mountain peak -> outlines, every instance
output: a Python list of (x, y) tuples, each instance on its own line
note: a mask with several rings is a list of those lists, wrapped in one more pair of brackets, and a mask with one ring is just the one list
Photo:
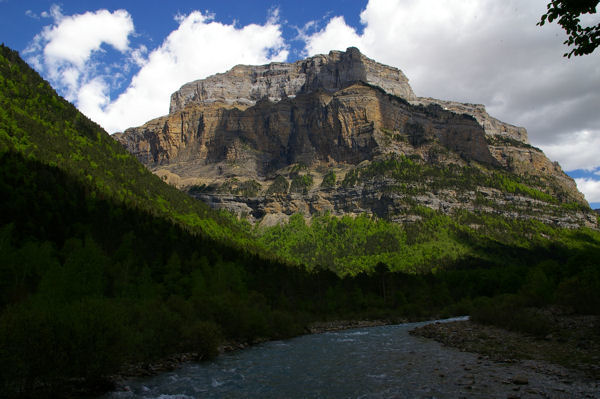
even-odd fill
[(226, 72), (185, 84), (171, 96), (170, 113), (184, 109), (188, 104), (204, 104), (218, 102), (229, 104), (253, 105), (262, 98), (267, 98), (271, 101), (279, 101), (285, 98), (292, 98), (299, 94), (312, 92), (320, 89), (333, 92), (359, 80), (379, 87), (391, 94), (409, 100), (417, 99), (405, 76), (399, 69), (381, 64), (364, 56), (356, 47), (350, 47), (345, 51), (331, 51), (326, 55), (317, 55), (292, 63), (276, 62), (260, 66), (238, 65)]
[(573, 180), (539, 150), (528, 143), (526, 130), (492, 118), (483, 105), (448, 101), (415, 96), (403, 72), (370, 59), (352, 46), (345, 51), (332, 51), (325, 55), (317, 55), (292, 63), (273, 63), (257, 66), (239, 65), (226, 72), (188, 83), (171, 96), (171, 114), (153, 120), (140, 127), (128, 129), (116, 139), (164, 180), (193, 193), (215, 207), (222, 207), (264, 224), (278, 222), (297, 212), (307, 216), (324, 212), (340, 215), (367, 214), (400, 222), (418, 220), (420, 206), (452, 214), (462, 211), (500, 214), (506, 217), (542, 220), (547, 223), (567, 227), (596, 224), (596, 220)]

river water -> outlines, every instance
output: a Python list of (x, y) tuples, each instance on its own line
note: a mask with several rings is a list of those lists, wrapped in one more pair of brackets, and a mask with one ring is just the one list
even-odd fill
[(409, 335), (408, 331), (425, 323), (410, 323), (398, 325), (385, 326), (308, 335), (284, 341), (273, 341), (222, 355), (213, 361), (187, 364), (172, 372), (167, 372), (154, 377), (126, 381), (128, 391), (108, 393), (103, 399), (143, 398), (148, 399), (237, 398), (493, 398), (575, 398), (580, 397), (600, 398), (599, 384), (574, 382), (564, 371), (554, 369), (548, 370), (526, 363), (498, 363), (442, 346), (436, 342)]

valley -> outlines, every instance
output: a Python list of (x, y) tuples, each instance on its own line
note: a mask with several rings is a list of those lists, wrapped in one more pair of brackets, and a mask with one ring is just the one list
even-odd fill
[[(454, 104), (415, 97), (402, 73), (367, 59), (354, 48), (290, 65), (241, 67), (211, 79), (211, 85), (196, 82), (174, 95), (172, 114), (112, 137), (58, 94), (12, 49), (0, 46), (0, 390), (8, 397), (79, 397), (108, 392), (115, 386), (110, 377), (135, 364), (152, 364), (179, 353), (196, 353), (196, 359), (213, 359), (224, 342), (248, 343), (299, 336), (312, 324), (348, 320), (421, 320), (485, 312), (484, 323), (503, 324), (508, 316), (556, 305), (573, 314), (598, 314), (600, 284), (598, 219), (568, 176), (538, 150), (528, 145), (525, 131), (490, 118), (480, 106)], [(251, 70), (257, 71), (254, 90), (244, 89)], [(212, 84), (234, 76), (232, 87)]]

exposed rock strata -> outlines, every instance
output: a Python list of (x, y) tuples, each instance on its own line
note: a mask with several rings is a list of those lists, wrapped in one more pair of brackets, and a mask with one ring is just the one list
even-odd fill
[(170, 113), (182, 110), (189, 104), (208, 104), (215, 102), (230, 104), (253, 105), (264, 98), (274, 102), (287, 98), (321, 89), (333, 92), (345, 86), (350, 82), (361, 81), (380, 87), (389, 93), (408, 100), (416, 99), (405, 75), (399, 69), (378, 63), (366, 57), (357, 48), (349, 48), (346, 52), (332, 51), (327, 55), (319, 55), (292, 63), (275, 63), (259, 66), (238, 65), (225, 73), (212, 76), (186, 84), (171, 96)]
[[(286, 220), (295, 213), (300, 213), (308, 217), (313, 214), (322, 214), (328, 212), (336, 216), (367, 214), (402, 223), (415, 221), (421, 218), (410, 212), (416, 204), (451, 214), (458, 210), (495, 214), (514, 219), (534, 219), (544, 223), (566, 228), (576, 228), (580, 226), (596, 227), (596, 220), (592, 213), (581, 211), (566, 211), (559, 205), (533, 199), (526, 196), (507, 193), (494, 189), (479, 187), (475, 190), (459, 192), (455, 190), (441, 190), (414, 195), (405, 194), (397, 192), (389, 192), (388, 188), (393, 186), (393, 182), (382, 181), (349, 188), (323, 189), (316, 188), (307, 194), (264, 195), (252, 197), (228, 194), (196, 194), (195, 196), (217, 209), (228, 209), (237, 215), (266, 226), (273, 225)], [(480, 196), (484, 197), (486, 201), (480, 201)]]
[[(171, 97), (171, 113), (114, 137), (166, 181), (185, 189), (195, 185), (205, 187), (196, 194), (216, 207), (222, 207), (266, 224), (277, 222), (296, 212), (307, 215), (327, 211), (337, 214), (356, 214), (365, 212), (399, 221), (415, 220), (409, 209), (416, 204), (451, 213), (458, 209), (497, 213), (516, 218), (533, 218), (564, 227), (593, 226), (597, 223), (573, 180), (564, 174), (559, 165), (548, 160), (542, 152), (528, 143), (526, 130), (500, 121), (490, 116), (483, 105), (459, 103), (415, 96), (403, 72), (368, 59), (353, 47), (344, 52), (335, 51), (291, 64), (277, 63), (261, 66), (238, 66), (227, 72), (185, 85)], [(429, 165), (460, 165), (492, 171), (501, 170), (556, 198), (552, 203), (525, 196), (505, 193), (483, 185), (476, 190), (427, 190), (427, 182), (415, 182), (409, 190), (380, 179), (363, 181), (355, 187), (339, 187), (342, 177), (361, 164), (398, 156), (411, 157)], [(289, 183), (299, 174), (313, 176), (316, 182), (301, 193), (268, 194), (268, 189), (277, 175), (285, 175)], [(223, 189), (244, 181), (259, 188), (250, 196)], [(336, 169), (339, 178), (332, 189), (320, 186), (326, 171)], [(576, 212), (560, 205), (573, 202), (581, 205)]]
[[(211, 165), (238, 163), (262, 177), (267, 177), (271, 172), (295, 163), (310, 165), (318, 161), (332, 161), (336, 163), (357, 164), (385, 153), (394, 152), (408, 153), (435, 141), (466, 159), (492, 165), (497, 163), (488, 148), (484, 131), (472, 116), (445, 111), (437, 105), (414, 106), (379, 89), (359, 82), (332, 93), (317, 91), (277, 102), (261, 101), (249, 108), (229, 108), (218, 102), (202, 106), (193, 105), (164, 117), (153, 120), (141, 127), (127, 130), (119, 140), (146, 165), (157, 165), (198, 161)], [(388, 136), (396, 136), (397, 143), (391, 144)], [(228, 165), (220, 165), (222, 169), (228, 169)]]
[(460, 114), (465, 114), (473, 116), (484, 129), (486, 134), (492, 136), (498, 135), (507, 137), (526, 144), (528, 143), (527, 132), (525, 128), (511, 125), (492, 117), (488, 114), (484, 105), (480, 104), (461, 103), (457, 102), (441, 100), (424, 97), (420, 97), (416, 100), (411, 101), (411, 103), (424, 105), (435, 104), (440, 105), (444, 110), (448, 110)]

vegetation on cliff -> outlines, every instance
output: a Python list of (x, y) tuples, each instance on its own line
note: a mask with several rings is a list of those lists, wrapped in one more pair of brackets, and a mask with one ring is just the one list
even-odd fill
[[(517, 261), (510, 253), (498, 253), (494, 248), (498, 245), (528, 250), (539, 247), (547, 247), (556, 242), (578, 241), (578, 234), (589, 234), (593, 242), (598, 242), (600, 236), (590, 229), (571, 230), (545, 224), (535, 218), (536, 210), (530, 204), (535, 201), (545, 202), (545, 211), (560, 215), (587, 210), (579, 203), (562, 203), (547, 192), (548, 188), (532, 177), (528, 178), (493, 169), (480, 169), (472, 166), (427, 164), (417, 157), (393, 156), (386, 159), (366, 163), (349, 170), (338, 186), (344, 190), (369, 184), (375, 186), (381, 181), (379, 204), (385, 209), (385, 195), (398, 193), (404, 205), (403, 214), (388, 214), (386, 209), (379, 211), (383, 216), (362, 214), (357, 216), (338, 217), (328, 213), (313, 216), (309, 224), (301, 214), (294, 214), (288, 222), (269, 227), (256, 227), (257, 235), (262, 247), (289, 263), (303, 265), (310, 269), (327, 268), (343, 276), (373, 271), (376, 264), (385, 264), (390, 270), (408, 273), (421, 273), (458, 267), (465, 264), (482, 264), (499, 266)], [(418, 203), (415, 198), (428, 192), (447, 190), (473, 193), (473, 210), (457, 209), (451, 213), (435, 210)], [(528, 208), (522, 209), (517, 202), (508, 201), (500, 206), (483, 195), (481, 187), (490, 187), (502, 192), (525, 198)], [(403, 224), (388, 220), (395, 217), (402, 218)], [(331, 183), (335, 187), (335, 177)]]

